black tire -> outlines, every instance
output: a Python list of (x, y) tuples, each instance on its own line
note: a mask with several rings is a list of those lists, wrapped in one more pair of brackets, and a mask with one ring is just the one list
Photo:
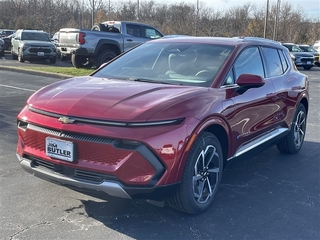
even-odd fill
[(313, 67), (311, 66), (307, 66), (303, 67), (305, 70), (309, 70)]
[(67, 59), (67, 57), (63, 55), (60, 55), (60, 60), (62, 61), (66, 61)]
[(90, 68), (94, 65), (93, 64), (89, 57), (78, 55), (72, 54), (71, 59), (71, 61), (74, 67), (79, 68)]
[(118, 55), (113, 51), (108, 49), (105, 50), (101, 50), (101, 52), (97, 55), (95, 63), (96, 68), (99, 68), (102, 64), (107, 62), (111, 60)]
[(13, 60), (17, 60), (18, 59), (17, 55), (13, 54), (12, 53), (12, 58)]
[(167, 203), (174, 209), (191, 214), (198, 214), (206, 210), (212, 202), (216, 193), (222, 177), (223, 167), (223, 152), (219, 141), (216, 136), (208, 132), (203, 132), (198, 137), (191, 148), (186, 164), (180, 185), (178, 189), (174, 195), (166, 199)]
[(108, 31), (107, 27), (103, 24), (99, 23), (95, 24), (94, 24), (92, 28), (91, 29), (91, 30), (100, 31)]
[(18, 61), (22, 63), (25, 62), (25, 59), (23, 58), (21, 53), (19, 49), (18, 54)]
[(50, 58), (49, 61), (51, 64), (55, 64), (56, 62), (56, 57), (52, 58)]
[(15, 55), (11, 50), (11, 55), (13, 60), (17, 60), (18, 59), (17, 55)]
[(278, 150), (283, 153), (295, 154), (299, 152), (303, 144), (306, 130), (306, 123), (307, 119), (306, 110), (303, 104), (300, 103), (296, 112), (294, 119), (292, 123), (291, 129), (289, 133), (281, 142), (276, 145)]

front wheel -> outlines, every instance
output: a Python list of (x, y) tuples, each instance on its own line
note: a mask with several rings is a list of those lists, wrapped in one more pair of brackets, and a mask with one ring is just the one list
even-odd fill
[(71, 59), (71, 61), (74, 67), (79, 68), (90, 68), (94, 65), (93, 64), (90, 58), (85, 56), (78, 55), (72, 54)]
[(281, 142), (277, 144), (277, 148), (279, 151), (284, 153), (295, 154), (300, 151), (301, 148), (303, 144), (306, 131), (306, 123), (307, 119), (306, 110), (303, 104), (300, 103), (297, 110), (289, 133)]
[(198, 214), (206, 210), (212, 202), (216, 193), (222, 177), (223, 167), (223, 152), (219, 141), (216, 136), (208, 132), (202, 132), (194, 143), (190, 151), (180, 185), (176, 193), (167, 199), (168, 204), (173, 208), (177, 210), (191, 214)]
[(51, 64), (55, 64), (56, 62), (56, 57), (52, 58), (50, 58), (49, 61)]

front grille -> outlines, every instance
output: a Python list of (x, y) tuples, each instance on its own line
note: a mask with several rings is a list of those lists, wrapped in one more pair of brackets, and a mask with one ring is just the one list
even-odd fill
[(303, 57), (299, 60), (301, 60), (301, 62), (309, 62), (309, 61), (313, 62), (314, 60), (314, 58), (308, 57)]
[(79, 134), (67, 132), (62, 132), (37, 126), (36, 125), (28, 124), (27, 129), (21, 137), (26, 147), (26, 151), (31, 154), (40, 156), (45, 153), (45, 149), (46, 137), (50, 136), (51, 137), (63, 140), (70, 141), (74, 142), (76, 146), (76, 150), (77, 162), (83, 162), (93, 164), (99, 164), (101, 168), (110, 168), (110, 166), (115, 166), (119, 164), (123, 159), (126, 159), (136, 153), (134, 149), (121, 149), (117, 148), (118, 144), (122, 140), (103, 137), (93, 136), (89, 135)]
[(75, 177), (80, 179), (92, 181), (97, 182), (102, 182), (106, 177), (105, 175), (97, 173), (75, 169), (74, 174)]
[(42, 52), (47, 53), (51, 53), (51, 49), (49, 48), (35, 47), (33, 47), (29, 49), (29, 52), (33, 53)]
[(108, 175), (95, 172), (81, 170), (81, 169), (72, 168), (50, 163), (31, 156), (29, 155), (25, 155), (24, 157), (32, 162), (32, 166), (37, 168), (38, 167), (45, 168), (60, 174), (63, 175), (76, 179), (86, 181), (93, 182), (98, 184), (103, 182), (105, 179), (114, 180), (115, 180), (115, 177)]

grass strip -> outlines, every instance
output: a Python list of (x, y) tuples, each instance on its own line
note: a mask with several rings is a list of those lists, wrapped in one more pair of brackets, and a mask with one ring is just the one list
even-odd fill
[(18, 68), (30, 70), (43, 72), (50, 73), (54, 73), (72, 76), (86, 76), (92, 73), (95, 69), (87, 69), (71, 67), (18, 67)]

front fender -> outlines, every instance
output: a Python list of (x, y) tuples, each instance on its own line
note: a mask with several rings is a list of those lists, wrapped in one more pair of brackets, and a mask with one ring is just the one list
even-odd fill
[(230, 141), (231, 129), (227, 122), (223, 117), (219, 116), (213, 116), (208, 118), (204, 121), (200, 122), (193, 130), (187, 127), (187, 131), (190, 132), (190, 137), (187, 142), (184, 152), (181, 157), (179, 167), (176, 176), (176, 182), (182, 181), (181, 180), (184, 170), (186, 163), (191, 147), (194, 143), (196, 139), (201, 132), (206, 131), (210, 132), (216, 135), (219, 140), (223, 150), (225, 160), (230, 154), (231, 149), (228, 147), (231, 143)]

